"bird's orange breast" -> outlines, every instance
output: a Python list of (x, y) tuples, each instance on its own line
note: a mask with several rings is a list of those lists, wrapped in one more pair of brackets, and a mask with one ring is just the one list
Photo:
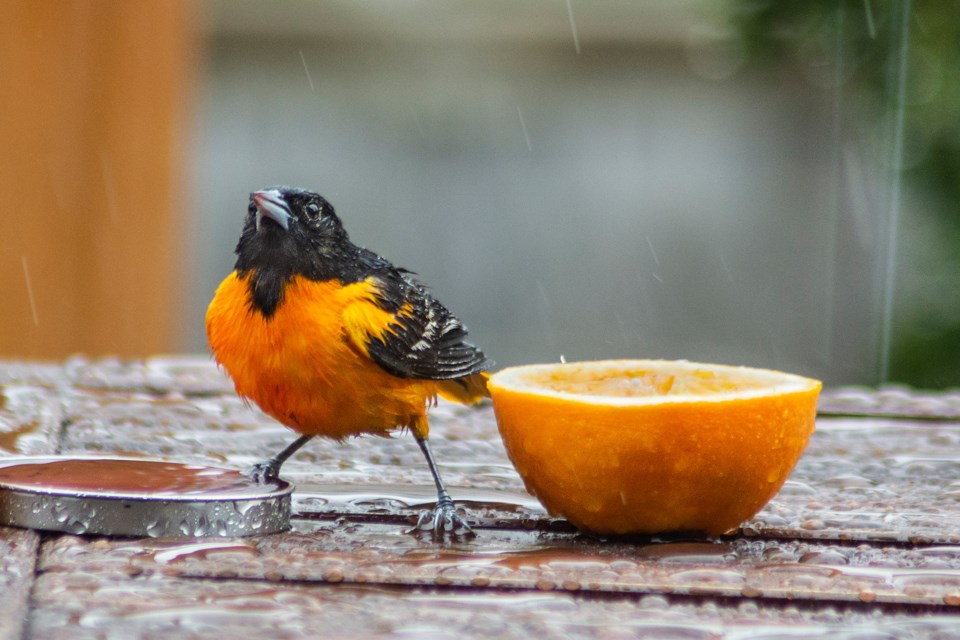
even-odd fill
[(365, 322), (370, 335), (380, 335), (388, 329), (391, 315), (373, 302), (374, 287), (367, 281), (344, 285), (337, 281), (316, 282), (297, 276), (285, 285), (281, 303), (268, 319), (252, 305), (248, 274), (242, 278), (233, 272), (221, 283), (206, 315), (207, 335), (216, 359), (232, 377), (238, 394), (254, 402), (266, 413), (299, 433), (337, 438), (363, 433), (382, 433), (399, 426), (426, 430), (425, 408), (438, 392), (434, 381), (401, 378), (388, 374), (369, 358), (364, 348), (348, 336), (343, 317), (350, 316), (350, 328)]

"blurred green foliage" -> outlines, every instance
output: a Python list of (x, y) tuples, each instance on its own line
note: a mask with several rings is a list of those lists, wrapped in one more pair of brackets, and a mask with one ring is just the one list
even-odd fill
[[(898, 268), (888, 380), (932, 388), (960, 386), (960, 1), (928, 0), (732, 0), (734, 26), (750, 66), (775, 66), (795, 70), (815, 85), (841, 92), (846, 117), (843, 124), (872, 154), (892, 183), (892, 142), (898, 107), (905, 11), (909, 14), (903, 119), (902, 204), (899, 229), (922, 245), (896, 255)], [(910, 235), (920, 215), (936, 220), (935, 240), (922, 247), (923, 238)], [(891, 198), (889, 192), (879, 199), (881, 210)], [(884, 239), (891, 230), (879, 228), (878, 241)], [(919, 255), (928, 248), (930, 255)]]

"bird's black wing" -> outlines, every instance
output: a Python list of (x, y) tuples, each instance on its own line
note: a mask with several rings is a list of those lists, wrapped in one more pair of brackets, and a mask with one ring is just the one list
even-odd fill
[(488, 369), (492, 365), (480, 350), (466, 341), (467, 332), (461, 321), (432, 296), (424, 285), (415, 280), (409, 272), (391, 269), (375, 276), (373, 280), (378, 291), (377, 302), (383, 309), (393, 314), (392, 321), (380, 336), (369, 336), (366, 346), (367, 353), (377, 364), (390, 373), (399, 377), (446, 380), (466, 377)]

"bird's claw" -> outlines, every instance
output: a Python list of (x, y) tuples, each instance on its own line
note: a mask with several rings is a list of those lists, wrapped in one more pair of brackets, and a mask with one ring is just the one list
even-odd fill
[(278, 467), (270, 461), (265, 461), (254, 464), (243, 473), (251, 478), (254, 482), (260, 485), (276, 484), (280, 479)]
[(441, 539), (446, 535), (453, 537), (472, 537), (476, 535), (467, 523), (456, 510), (454, 503), (448, 497), (445, 501), (441, 499), (433, 510), (424, 512), (420, 515), (416, 525), (408, 533), (421, 534), (429, 534), (435, 539)]

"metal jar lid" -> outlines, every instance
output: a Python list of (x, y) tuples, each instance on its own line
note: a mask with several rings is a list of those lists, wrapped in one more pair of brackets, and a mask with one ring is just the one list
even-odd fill
[(239, 471), (159, 460), (128, 457), (48, 457), (0, 458), (0, 524), (77, 534), (142, 537), (227, 537), (269, 534), (289, 529), (293, 486), (283, 481), (261, 484)]

